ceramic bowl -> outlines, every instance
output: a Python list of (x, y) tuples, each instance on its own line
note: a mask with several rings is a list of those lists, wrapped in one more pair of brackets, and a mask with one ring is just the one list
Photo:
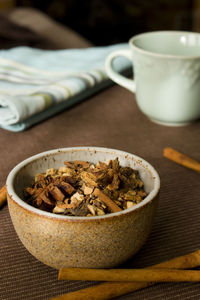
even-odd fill
[[(9, 174), (6, 183), (7, 187), (9, 212), (15, 229), (19, 238), (28, 251), (37, 259), (47, 265), (57, 269), (64, 267), (107, 268), (109, 268), (117, 266), (129, 259), (138, 251), (145, 242), (151, 230), (154, 217), (157, 205), (160, 186), (160, 180), (157, 171), (146, 161), (139, 157), (132, 154), (117, 150), (104, 148), (90, 147), (75, 147), (52, 150), (38, 154), (27, 159), (18, 164)], [(59, 215), (43, 211), (33, 207), (26, 203), (23, 199), (23, 189), (28, 186), (38, 172), (44, 172), (49, 168), (57, 168), (63, 165), (64, 160), (83, 160), (95, 163), (99, 161), (108, 161), (117, 157), (122, 166), (129, 166), (139, 171), (140, 176), (144, 183), (145, 189), (148, 195), (143, 201), (133, 207), (122, 211), (101, 216), (87, 217), (79, 217)]]

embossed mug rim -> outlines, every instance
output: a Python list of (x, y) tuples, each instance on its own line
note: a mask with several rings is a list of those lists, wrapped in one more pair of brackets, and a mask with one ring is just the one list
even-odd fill
[(148, 50), (142, 48), (134, 44), (137, 39), (141, 38), (152, 35), (153, 36), (161, 34), (163, 35), (167, 35), (172, 34), (170, 35), (175, 35), (179, 36), (181, 33), (183, 36), (188, 35), (186, 36), (191, 35), (198, 36), (199, 38), (199, 50), (200, 50), (200, 35), (199, 33), (187, 31), (182, 31), (168, 30), (164, 31), (160, 30), (162, 31), (154, 31), (141, 33), (134, 36), (129, 40), (129, 44), (132, 49), (134, 49), (143, 54), (158, 58), (171, 59), (182, 59), (180, 60), (189, 59), (191, 60), (200, 59), (200, 51), (199, 52), (199, 55), (184, 55), (168, 54), (155, 52)]

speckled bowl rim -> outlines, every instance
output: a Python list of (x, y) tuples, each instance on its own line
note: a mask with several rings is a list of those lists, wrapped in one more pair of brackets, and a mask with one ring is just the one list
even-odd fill
[[(89, 221), (96, 220), (113, 218), (115, 216), (125, 215), (138, 209), (152, 201), (158, 194), (160, 189), (160, 178), (158, 173), (152, 165), (142, 158), (136, 155), (123, 151), (115, 149), (100, 147), (68, 147), (66, 148), (60, 148), (47, 151), (34, 155), (24, 160), (15, 166), (10, 172), (7, 178), (6, 182), (7, 192), (11, 199), (15, 202), (20, 206), (29, 211), (41, 216), (47, 217), (52, 219), (74, 221)], [(53, 155), (59, 152), (67, 152), (72, 151), (96, 151), (106, 153), (111, 153), (115, 152), (121, 156), (128, 156), (128, 158), (131, 158), (141, 164), (143, 167), (148, 169), (151, 173), (154, 180), (154, 188), (143, 201), (135, 205), (135, 206), (119, 212), (112, 213), (102, 216), (93, 216), (89, 217), (77, 216), (68, 216), (50, 213), (50, 212), (43, 211), (28, 204), (23, 200), (15, 193), (14, 186), (14, 181), (17, 174), (20, 170), (33, 161), (45, 156)]]

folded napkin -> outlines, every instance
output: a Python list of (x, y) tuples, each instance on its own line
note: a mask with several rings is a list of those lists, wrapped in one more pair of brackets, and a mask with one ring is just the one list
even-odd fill
[[(128, 47), (127, 43), (103, 47), (95, 47), (83, 49), (55, 50), (44, 50), (27, 47), (18, 47), (7, 50), (0, 50), (0, 127), (13, 131), (21, 131), (83, 100), (95, 93), (108, 86), (113, 82), (108, 78), (104, 69), (104, 65), (105, 59), (109, 53), (116, 49)], [(131, 63), (124, 58), (119, 57), (114, 62), (114, 66), (117, 71), (130, 74), (131, 70)]]

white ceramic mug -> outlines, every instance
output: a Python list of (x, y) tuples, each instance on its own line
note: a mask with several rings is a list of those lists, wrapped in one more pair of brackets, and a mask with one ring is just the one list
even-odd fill
[[(173, 31), (156, 31), (137, 35), (131, 38), (129, 42), (129, 49), (123, 49), (112, 52), (106, 59), (105, 66), (107, 74), (112, 80), (136, 94), (136, 101), (141, 111), (153, 121), (165, 125), (177, 126), (184, 125), (200, 118), (200, 34), (191, 32)], [(132, 61), (134, 73), (134, 80), (126, 78), (114, 70), (112, 63), (114, 59), (119, 56), (124, 56)]]

